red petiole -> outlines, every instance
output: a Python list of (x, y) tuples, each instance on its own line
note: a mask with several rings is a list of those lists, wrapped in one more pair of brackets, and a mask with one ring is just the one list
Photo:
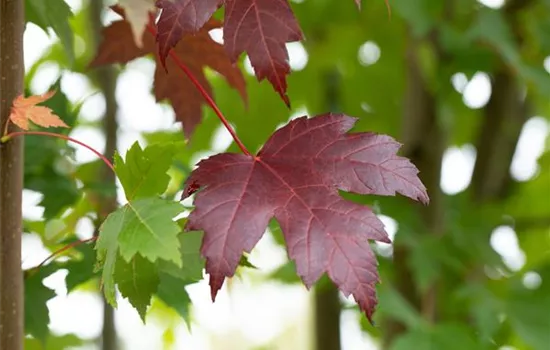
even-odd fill
[(69, 244), (68, 244), (57, 250), (52, 253), (37, 266), (36, 265), (35, 269), (39, 269), (41, 267), (47, 262), (56, 256), (70, 249), (80, 245), (83, 244), (95, 241), (97, 240), (98, 236), (94, 236), (94, 237), (88, 239), (82, 240), (78, 240)]
[[(234, 140), (243, 153), (250, 156), (251, 154), (242, 142), (238, 137), (236, 133), (227, 120), (213, 99), (204, 88), (189, 69), (182, 61), (173, 50), (169, 50), (169, 54), (174, 62), (187, 76), (195, 86), (199, 92), (204, 98), (209, 106), (211, 107), (222, 123), (231, 135)], [(156, 37), (157, 31), (155, 27), (150, 22), (147, 26), (148, 31), (154, 36)]]
[(86, 148), (91, 151), (95, 154), (115, 173), (115, 170), (113, 165), (106, 157), (96, 150), (90, 146), (80, 141), (65, 135), (55, 133), (39, 131), (21, 131), (17, 132), (13, 132), (6, 135), (2, 137), (1, 142), (5, 142), (12, 138), (19, 136), (26, 135), (35, 135), (52, 137), (61, 139), (75, 143)]

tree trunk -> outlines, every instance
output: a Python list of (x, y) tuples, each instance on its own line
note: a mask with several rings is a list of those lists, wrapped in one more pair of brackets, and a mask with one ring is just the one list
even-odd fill
[[(104, 96), (106, 105), (105, 115), (103, 121), (102, 128), (106, 138), (105, 157), (112, 160), (117, 146), (117, 134), (118, 128), (116, 117), (118, 107), (116, 101), (115, 94), (117, 75), (112, 67), (101, 67), (96, 70), (94, 77), (96, 82)], [(98, 174), (102, 179), (106, 186), (114, 190), (106, 195), (100, 195), (99, 202), (98, 226), (112, 212), (117, 209), (116, 186), (116, 178), (111, 169), (102, 168), (102, 173)], [(116, 350), (118, 342), (116, 328), (114, 320), (114, 310), (110, 304), (103, 298), (103, 311), (102, 346), (102, 350)], [(101, 40), (101, 14), (104, 6), (103, 1), (98, 1), (91, 2), (91, 24), (95, 42), (96, 48)]]
[(315, 300), (315, 350), (341, 350), (340, 335), (340, 318), (341, 308), (338, 291), (334, 285), (328, 283), (318, 288), (316, 288), (314, 296)]
[[(23, 350), (24, 328), (24, 317), (23, 276), (21, 266), (22, 204), (23, 144), (22, 138), (17, 138), (0, 145), (0, 349)], [(23, 90), (24, 67), (23, 58), (24, 7), (23, 0), (0, 0), (0, 124), (3, 131), (9, 117), (12, 102)]]
[(490, 100), (484, 110), (484, 122), (476, 145), (477, 155), (472, 181), (475, 199), (480, 202), (493, 199), (505, 198), (511, 179), (509, 170), (522, 127), (527, 118), (527, 105), (523, 97), (516, 78), (509, 72), (503, 70), (497, 73), (494, 77), (492, 85), (493, 89)]
[[(338, 289), (332, 283), (327, 281), (328, 283), (319, 282), (314, 294), (315, 316), (315, 350), (341, 350), (340, 322), (341, 308)], [(332, 112), (339, 112), (339, 106), (340, 76), (338, 70), (333, 70), (326, 73), (325, 80), (325, 93), (328, 109)]]
[[(442, 160), (446, 142), (445, 131), (441, 126), (437, 116), (437, 98), (429, 89), (421, 70), (417, 54), (418, 40), (410, 36), (406, 59), (407, 71), (407, 84), (404, 100), (403, 129), (402, 141), (404, 144), (403, 155), (411, 159), (420, 171), (419, 176), (427, 188), (430, 199), (430, 206), (410, 208), (418, 211), (423, 218), (426, 234), (442, 234), (444, 227), (444, 217), (443, 194), (440, 187), (441, 169)], [(414, 281), (412, 272), (409, 267), (409, 249), (400, 242), (398, 234), (394, 243), (393, 265), (395, 272), (394, 285), (404, 298), (414, 307), (419, 310), (428, 321), (435, 322), (437, 317), (436, 310), (437, 298), (436, 285), (431, 286), (423, 295), (419, 295), (416, 282)], [(385, 323), (385, 329), (383, 341), (384, 349), (390, 348), (393, 341), (400, 335), (406, 331), (406, 326), (394, 319), (388, 319)]]
[[(477, 154), (472, 180), (474, 202), (484, 202), (506, 197), (512, 181), (509, 170), (522, 128), (528, 117), (528, 98), (524, 96), (520, 83), (512, 68), (508, 67), (504, 64), (493, 76), (491, 97), (487, 105), (484, 109), (484, 121), (476, 144)], [(524, 39), (520, 30), (520, 26), (517, 14), (535, 2), (531, 0), (510, 0), (504, 8), (504, 13), (519, 48), (523, 43)]]

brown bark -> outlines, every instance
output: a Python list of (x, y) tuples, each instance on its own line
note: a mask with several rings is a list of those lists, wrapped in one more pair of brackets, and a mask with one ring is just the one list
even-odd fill
[[(21, 265), (22, 204), (23, 144), (22, 138), (17, 138), (0, 145), (0, 349), (22, 350), (24, 335), (24, 316), (23, 277)], [(12, 101), (22, 92), (24, 74), (23, 53), (24, 9), (23, 0), (0, 0), (0, 123), (2, 130), (9, 117)]]
[[(115, 95), (117, 75), (113, 67), (100, 67), (95, 72), (94, 77), (96, 82), (104, 96), (106, 104), (106, 111), (103, 119), (102, 128), (106, 138), (106, 143), (104, 155), (109, 159), (113, 159), (117, 145), (117, 134), (118, 128), (116, 117), (118, 108)], [(102, 350), (117, 350), (117, 334), (114, 319), (114, 310), (110, 304), (103, 297), (103, 324), (101, 340), (102, 340)], [(117, 209), (116, 191), (105, 195), (100, 195), (99, 199), (99, 206), (98, 225), (112, 212)], [(96, 48), (101, 38), (101, 14), (103, 7), (103, 1), (93, 1), (91, 5), (91, 24), (93, 28), (94, 37)], [(111, 170), (105, 167), (100, 175), (104, 184), (114, 189), (116, 186), (116, 176)]]

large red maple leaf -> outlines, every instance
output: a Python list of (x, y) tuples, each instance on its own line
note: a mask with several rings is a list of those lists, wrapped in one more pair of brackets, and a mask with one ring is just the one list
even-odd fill
[(158, 22), (158, 32), (157, 36), (161, 61), (164, 62), (170, 48), (174, 46), (181, 38), (197, 32), (208, 20), (220, 5), (225, 4), (224, 37), (224, 44), (232, 62), (236, 62), (240, 54), (246, 50), (259, 81), (267, 78), (286, 103), (290, 104), (286, 91), (287, 90), (286, 77), (290, 71), (286, 43), (301, 40), (303, 36), (300, 28), (294, 16), (287, 0), (157, 0), (157, 6), (163, 10)]
[(371, 133), (348, 133), (357, 119), (340, 114), (327, 114), (309, 119), (302, 117), (275, 132), (256, 156), (225, 153), (202, 160), (187, 180), (184, 189), (184, 198), (196, 192), (195, 208), (188, 218), (187, 229), (205, 231), (201, 252), (206, 259), (206, 271), (210, 276), (211, 295), (214, 300), (226, 277), (233, 276), (242, 254), (251, 250), (260, 239), (272, 217), (277, 219), (284, 235), (289, 256), (295, 261), (298, 274), (308, 288), (325, 272), (346, 296), (351, 294), (370, 320), (376, 304), (375, 286), (378, 281), (377, 263), (369, 244), (369, 239), (390, 243), (382, 223), (369, 208), (343, 199), (337, 189), (364, 194), (393, 195), (397, 192), (424, 203), (428, 202), (427, 191), (417, 176), (418, 170), (410, 161), (395, 154), (401, 145), (390, 137)]
[[(221, 27), (221, 22), (211, 19), (196, 35), (184, 37), (173, 50), (186, 65), (208, 93), (212, 96), (211, 87), (204, 74), (204, 67), (208, 66), (222, 75), (233, 88), (237, 89), (246, 103), (247, 99), (245, 81), (241, 71), (236, 65), (232, 64), (223, 47), (212, 39), (208, 32), (213, 29)], [(177, 68), (173, 62), (167, 62), (170, 73), (166, 71), (160, 63), (157, 55), (153, 90), (157, 101), (168, 99), (174, 109), (176, 120), (182, 122), (185, 135), (189, 138), (202, 119), (202, 106), (204, 99), (183, 72)], [(133, 39), (131, 27), (127, 21), (120, 20), (103, 29), (103, 40), (91, 65), (96, 66), (115, 63), (120, 63), (124, 64), (136, 58), (155, 53), (156, 47), (154, 37), (147, 32), (142, 35), (142, 47), (138, 47)], [(115, 9), (119, 14), (124, 15), (122, 9)]]

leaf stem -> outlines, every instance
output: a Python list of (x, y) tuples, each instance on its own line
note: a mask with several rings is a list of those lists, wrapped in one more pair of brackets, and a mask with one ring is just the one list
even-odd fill
[(83, 244), (95, 241), (98, 239), (98, 236), (94, 236), (90, 238), (83, 240), (78, 240), (68, 244), (59, 249), (55, 251), (51, 254), (38, 265), (33, 269), (38, 269), (42, 267), (43, 265), (54, 257), (70, 249), (80, 245)]
[(6, 142), (10, 139), (14, 137), (25, 135), (35, 135), (52, 137), (61, 139), (75, 143), (86, 148), (96, 154), (114, 173), (115, 171), (113, 164), (102, 154), (90, 146), (80, 141), (65, 135), (55, 133), (39, 131), (22, 131), (20, 132), (13, 132), (2, 137), (0, 141), (2, 143)]
[[(213, 99), (204, 88), (191, 71), (172, 49), (168, 52), (170, 56), (174, 62), (187, 76), (195, 86), (200, 93), (204, 98), (209, 106), (211, 107), (222, 123), (231, 135), (233, 139), (244, 154), (251, 156), (251, 154), (242, 142), (238, 137), (236, 133), (227, 120)], [(154, 36), (156, 37), (157, 31), (155, 27), (149, 23), (147, 26), (148, 31)]]

